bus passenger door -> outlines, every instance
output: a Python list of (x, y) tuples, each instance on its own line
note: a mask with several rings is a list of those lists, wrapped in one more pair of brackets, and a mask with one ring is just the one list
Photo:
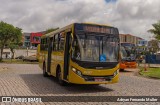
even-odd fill
[(47, 39), (49, 40), (48, 45), (48, 52), (47, 65), (47, 72), (51, 73), (51, 59), (52, 51), (52, 47), (53, 43), (52, 45), (53, 41), (52, 43), (53, 38), (52, 38)]
[(71, 32), (67, 32), (66, 35), (65, 47), (64, 56), (64, 75), (63, 76), (65, 77), (63, 77), (66, 81), (67, 79), (67, 78), (69, 71), (69, 64), (70, 52), (69, 54), (70, 46), (70, 42)]

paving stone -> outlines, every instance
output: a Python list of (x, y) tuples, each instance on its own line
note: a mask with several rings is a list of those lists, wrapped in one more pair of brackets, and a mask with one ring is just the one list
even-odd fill
[[(0, 71), (0, 96), (53, 96), (97, 96), (97, 99), (101, 97), (98, 96), (159, 96), (160, 94), (160, 80), (150, 79), (141, 77), (134, 74), (137, 70), (138, 69), (129, 69), (130, 72), (120, 72), (120, 78), (119, 83), (113, 84), (108, 84), (104, 85), (104, 84), (98, 86), (84, 85), (76, 85), (60, 86), (57, 82), (55, 78), (51, 77), (44, 78), (42, 74), (42, 71), (37, 64), (8, 64), (0, 63), (0, 67), (5, 67), (10, 68)], [(145, 104), (152, 105), (156, 105), (160, 104), (160, 103), (151, 103), (142, 102), (144, 103), (126, 102), (127, 103), (119, 102), (121, 103), (113, 102), (43, 102), (41, 103), (0, 103), (2, 105), (17, 105), (15, 104), (24, 105), (76, 105), (118, 105), (116, 104), (123, 105), (136, 105), (134, 104), (143, 105), (147, 105)]]

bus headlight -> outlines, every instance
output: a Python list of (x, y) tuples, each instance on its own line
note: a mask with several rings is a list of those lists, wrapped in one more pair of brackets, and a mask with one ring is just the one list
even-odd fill
[(76, 69), (74, 68), (72, 68), (72, 71), (76, 72)]
[(113, 75), (114, 78), (119, 72), (119, 69), (115, 71)]
[(82, 77), (82, 72), (74, 68), (72, 68), (72, 71), (76, 73), (78, 75)]

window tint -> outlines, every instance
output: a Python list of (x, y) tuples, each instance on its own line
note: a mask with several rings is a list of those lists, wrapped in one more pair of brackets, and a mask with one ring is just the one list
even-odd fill
[(45, 38), (45, 49), (43, 50), (47, 51), (48, 49), (48, 40), (49, 39)]
[(59, 50), (62, 50), (63, 52), (64, 48), (65, 38), (65, 33), (63, 31), (61, 34), (60, 32), (59, 39)]
[(57, 51), (58, 49), (58, 35), (57, 33), (54, 37), (53, 44), (53, 51)]
[(47, 38), (43, 38), (45, 39), (41, 39), (40, 50), (43, 51), (47, 51), (48, 49), (48, 47)]
[(63, 51), (64, 50), (65, 38), (65, 34), (66, 33), (62, 32), (58, 34), (56, 34), (53, 38), (53, 51)]

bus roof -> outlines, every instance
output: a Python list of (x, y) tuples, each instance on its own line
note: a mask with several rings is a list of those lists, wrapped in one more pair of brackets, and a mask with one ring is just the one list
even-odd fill
[(68, 29), (72, 29), (73, 25), (76, 24), (84, 24), (88, 25), (86, 24), (91, 25), (104, 26), (109, 27), (113, 27), (111, 26), (102, 24), (90, 23), (73, 23), (64, 27), (51, 32), (42, 36), (41, 38), (52, 37), (54, 36), (54, 34), (61, 32)]
[(95, 23), (91, 23), (85, 22), (87, 23), (77, 23), (79, 24), (83, 24), (94, 25), (101, 26), (112, 27), (109, 25), (99, 24)]
[(41, 38), (50, 37), (54, 36), (54, 34), (58, 33), (65, 30), (69, 28), (73, 28), (72, 27), (74, 23), (69, 25), (68, 25), (64, 27), (51, 32), (42, 36)]

